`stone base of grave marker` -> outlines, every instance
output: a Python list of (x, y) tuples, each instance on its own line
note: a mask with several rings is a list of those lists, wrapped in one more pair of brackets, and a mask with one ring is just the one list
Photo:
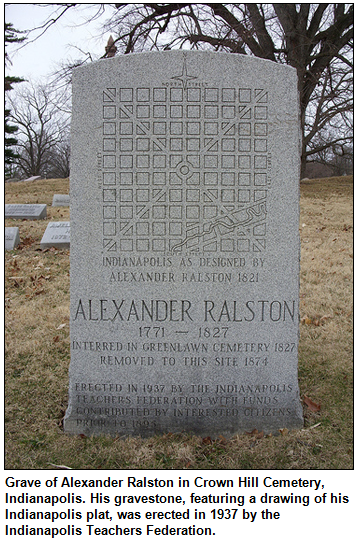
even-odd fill
[(100, 61), (76, 70), (73, 79), (72, 163), (71, 174), (71, 358), (68, 407), (64, 423), (68, 433), (150, 436), (157, 433), (187, 431), (203, 436), (227, 436), (256, 429), (268, 433), (303, 426), (297, 374), (299, 330), (299, 163), (300, 141), (296, 70), (273, 62), (245, 56), (204, 52), (170, 51), (123, 56)]

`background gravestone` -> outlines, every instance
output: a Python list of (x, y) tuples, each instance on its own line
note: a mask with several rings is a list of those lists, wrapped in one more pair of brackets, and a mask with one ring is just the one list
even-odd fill
[(59, 194), (54, 194), (53, 197), (52, 205), (53, 207), (62, 206), (69, 206), (70, 204), (70, 199), (69, 195)]
[(33, 220), (46, 218), (47, 212), (47, 208), (46, 204), (5, 204), (5, 218), (20, 219), (28, 219)]
[(71, 178), (71, 354), (69, 404), (65, 419), (65, 431), (73, 433), (115, 433), (147, 436), (159, 432), (190, 431), (203, 436), (229, 435), (257, 428), (266, 432), (303, 426), (297, 376), (299, 305), (299, 130), (297, 82), (295, 69), (252, 57), (204, 52), (175, 51), (122, 56), (77, 69), (73, 79), (72, 159)]
[(43, 249), (47, 248), (54, 247), (61, 249), (70, 249), (70, 222), (52, 222), (48, 224), (44, 234), (41, 240), (40, 247)]
[(12, 250), (16, 248), (19, 245), (20, 241), (19, 228), (17, 227), (5, 227), (5, 250)]

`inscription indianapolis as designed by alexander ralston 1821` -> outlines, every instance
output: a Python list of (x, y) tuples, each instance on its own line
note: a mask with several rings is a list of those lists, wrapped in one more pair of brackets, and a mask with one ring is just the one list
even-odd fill
[(294, 68), (251, 57), (194, 51), (169, 51), (116, 57), (78, 68), (73, 76), (71, 200), (71, 358), (68, 407), (63, 425), (69, 433), (151, 436), (158, 433), (187, 431), (204, 436), (227, 436), (256, 429), (275, 433), (281, 428), (298, 428), (303, 424), (297, 376), (299, 325), (299, 129), (297, 78)]

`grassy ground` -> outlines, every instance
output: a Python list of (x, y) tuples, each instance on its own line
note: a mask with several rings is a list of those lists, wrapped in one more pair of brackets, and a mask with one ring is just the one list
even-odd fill
[(213, 440), (181, 434), (157, 436), (150, 439), (70, 436), (63, 433), (62, 422), (67, 403), (69, 354), (69, 251), (52, 249), (40, 251), (39, 244), (48, 222), (69, 220), (69, 208), (51, 208), (53, 193), (68, 193), (68, 180), (44, 180), (26, 183), (8, 183), (5, 188), (5, 203), (48, 203), (46, 221), (6, 220), (6, 226), (19, 226), (21, 243), (17, 250), (5, 252), (5, 295), (6, 333), (5, 401), (6, 469), (44, 469), (64, 466), (77, 469), (173, 469), (351, 469), (353, 456), (352, 283), (352, 176), (305, 181), (301, 187), (301, 336), (299, 352), (299, 377), (301, 396), (304, 403), (305, 428), (294, 432), (282, 431), (281, 436), (261, 436), (258, 432)]

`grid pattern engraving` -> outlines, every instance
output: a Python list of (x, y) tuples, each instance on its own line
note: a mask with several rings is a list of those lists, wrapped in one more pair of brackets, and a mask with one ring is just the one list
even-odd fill
[(103, 93), (103, 247), (105, 251), (169, 253), (206, 252), (218, 253), (261, 252), (266, 248), (266, 202), (268, 186), (267, 173), (268, 97), (265, 89), (192, 87), (186, 80), (172, 87), (107, 88)]

